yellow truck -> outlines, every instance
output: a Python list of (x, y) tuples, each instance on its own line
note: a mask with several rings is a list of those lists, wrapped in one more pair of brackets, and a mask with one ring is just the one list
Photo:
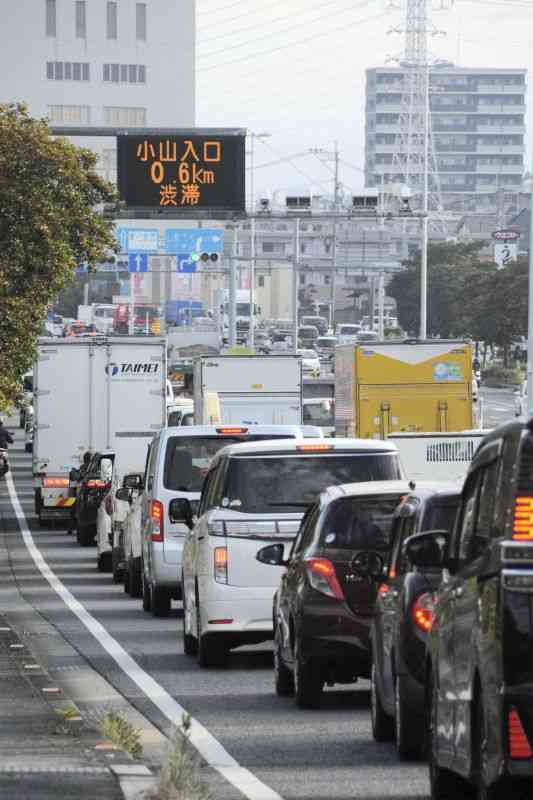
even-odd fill
[(407, 340), (394, 342), (361, 343), (336, 347), (335, 359), (335, 428), (337, 436), (383, 439), (393, 432), (434, 432), (461, 431), (473, 429), (475, 422), (472, 376), (472, 353), (470, 343), (465, 341), (443, 340)]

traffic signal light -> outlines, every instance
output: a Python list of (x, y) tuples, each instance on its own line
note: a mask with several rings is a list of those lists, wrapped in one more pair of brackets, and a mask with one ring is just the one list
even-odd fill
[(217, 263), (219, 259), (219, 253), (215, 252), (202, 252), (200, 255), (200, 260), (205, 263), (210, 261), (214, 263)]

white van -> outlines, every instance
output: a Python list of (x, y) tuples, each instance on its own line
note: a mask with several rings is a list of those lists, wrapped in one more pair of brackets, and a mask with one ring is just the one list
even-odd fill
[(272, 601), (284, 569), (260, 564), (255, 557), (260, 547), (277, 542), (291, 542), (296, 535), (305, 510), (328, 486), (365, 481), (403, 479), (403, 474), (396, 446), (387, 441), (346, 439), (339, 440), (301, 439), (294, 441), (266, 441), (229, 446), (220, 451), (211, 463), (202, 492), (196, 521), (193, 509), (184, 500), (176, 500), (170, 507), (170, 518), (188, 526), (183, 552), (183, 640), (185, 654), (197, 654), (201, 666), (215, 666), (224, 662), (230, 648), (269, 640), (273, 636)]
[(358, 336), (361, 331), (361, 324), (353, 324), (343, 323), (336, 326), (337, 345), (354, 344), (358, 341)]
[[(181, 565), (183, 541), (188, 529), (185, 524), (172, 521), (169, 515), (169, 503), (176, 498), (186, 498), (195, 512), (204, 480), (213, 458), (219, 450), (229, 444), (269, 439), (280, 439), (303, 437), (302, 428), (297, 426), (253, 425), (221, 425), (217, 426), (189, 426), (167, 427), (155, 436), (149, 448), (140, 503), (140, 516), (139, 545), (131, 544), (129, 548), (135, 563), (126, 565), (127, 580), (134, 589), (137, 585), (139, 573), (142, 584), (143, 609), (157, 616), (165, 616), (170, 611), (171, 599), (181, 599)], [(130, 536), (135, 538), (136, 530), (130, 530)]]

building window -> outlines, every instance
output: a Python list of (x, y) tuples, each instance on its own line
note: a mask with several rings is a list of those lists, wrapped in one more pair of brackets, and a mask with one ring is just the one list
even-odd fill
[(306, 281), (306, 276), (304, 273), (300, 272), (299, 275), (299, 281), (300, 285), (305, 285)]
[(146, 41), (147, 37), (147, 12), (146, 3), (136, 3), (136, 39), (142, 41)]
[(103, 64), (103, 78), (104, 82), (124, 83), (146, 83), (146, 65), (111, 64)]
[(107, 23), (106, 27), (107, 33), (107, 39), (117, 40), (118, 36), (118, 27), (117, 2), (107, 2)]
[(72, 81), (90, 81), (90, 67), (89, 63), (71, 62), (46, 62), (46, 76), (48, 80)]
[(86, 4), (85, 0), (76, 0), (75, 7), (75, 23), (76, 37), (85, 39), (87, 34), (86, 25)]
[(49, 105), (47, 108), (47, 116), (51, 123), (64, 124), (78, 123), (83, 124), (90, 124), (91, 120), (90, 110), (90, 106), (66, 105)]
[(46, 4), (45, 8), (46, 14), (46, 36), (51, 37), (56, 37), (56, 0), (46, 0)]
[(282, 242), (262, 241), (262, 252), (271, 254), (284, 255), (285, 253), (285, 244)]
[(106, 125), (129, 126), (133, 127), (146, 126), (146, 108), (124, 107), (104, 107), (104, 122)]
[(324, 274), (323, 279), (324, 285), (330, 285), (331, 283), (331, 276), (328, 274)]
[(257, 284), (258, 288), (264, 288), (265, 286), (265, 276), (261, 275), (259, 275), (257, 280)]

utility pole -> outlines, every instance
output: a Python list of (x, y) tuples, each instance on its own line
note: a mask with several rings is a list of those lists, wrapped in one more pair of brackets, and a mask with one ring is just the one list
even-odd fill
[(428, 281), (428, 235), (429, 231), (428, 216), (429, 200), (428, 196), (429, 184), (429, 162), (430, 148), (429, 144), (430, 132), (430, 106), (429, 83), (430, 75), (429, 66), (426, 62), (425, 74), (426, 78), (425, 83), (424, 138), (423, 176), (422, 209), (424, 216), (421, 221), (422, 226), (421, 249), (421, 270), (420, 293), (420, 339), (425, 340), (427, 336), (427, 303)]
[(527, 371), (527, 407), (528, 415), (531, 415), (533, 411), (533, 193), (530, 202), (530, 232), (529, 255), (529, 279), (528, 302), (528, 348)]
[[(337, 217), (334, 221), (333, 238), (332, 268), (331, 285), (331, 325), (334, 330), (335, 327), (335, 314), (336, 300), (337, 278), (337, 235), (338, 231), (337, 222)], [(338, 141), (335, 141), (334, 146), (334, 211), (336, 216), (339, 212), (340, 189), (339, 182), (339, 156)]]
[(232, 255), (230, 261), (229, 280), (228, 303), (228, 341), (230, 348), (236, 345), (236, 268), (237, 242), (237, 225), (233, 226), (233, 240)]
[(297, 216), (295, 220), (295, 224), (293, 242), (293, 264), (292, 287), (292, 310), (293, 332), (293, 352), (296, 354), (298, 347), (298, 306), (299, 278), (299, 261), (300, 239), (300, 220)]
[(251, 142), (250, 151), (250, 191), (249, 206), (251, 217), (250, 238), (251, 248), (250, 273), (250, 298), (249, 302), (250, 306), (249, 348), (255, 353), (254, 341), (255, 321), (255, 277), (256, 255), (255, 218), (255, 208), (254, 175), (255, 167), (254, 156), (255, 148), (254, 144), (256, 139), (264, 140), (272, 135), (267, 132), (258, 133), (250, 132), (250, 138)]

